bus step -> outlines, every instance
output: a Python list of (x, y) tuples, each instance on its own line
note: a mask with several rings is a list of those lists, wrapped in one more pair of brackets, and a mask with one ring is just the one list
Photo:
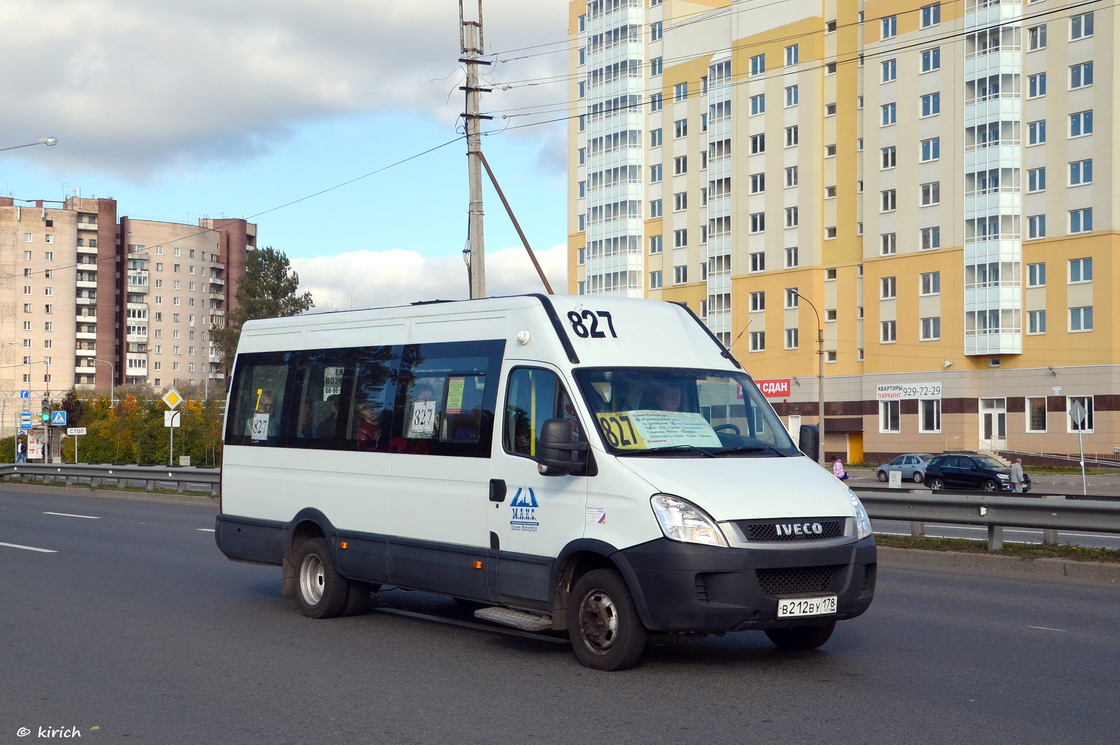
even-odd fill
[(476, 618), (516, 628), (521, 630), (533, 632), (545, 631), (552, 628), (552, 617), (547, 614), (542, 615), (503, 607), (490, 607), (476, 610), (474, 614)]

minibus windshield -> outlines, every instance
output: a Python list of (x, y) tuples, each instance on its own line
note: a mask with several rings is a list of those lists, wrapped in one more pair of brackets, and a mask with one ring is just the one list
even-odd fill
[(607, 448), (618, 455), (663, 455), (667, 457), (743, 456), (752, 457), (786, 457), (800, 454), (785, 428), (759, 390), (745, 374), (723, 371), (676, 368), (587, 368), (574, 370), (574, 376)]

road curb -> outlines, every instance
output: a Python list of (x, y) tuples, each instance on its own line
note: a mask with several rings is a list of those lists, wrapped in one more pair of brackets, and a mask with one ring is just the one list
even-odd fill
[(1028, 558), (990, 555), (974, 553), (948, 552), (906, 548), (878, 547), (878, 556), (881, 563), (888, 565), (953, 568), (995, 574), (1014, 574), (1039, 577), (1066, 578), (1094, 582), (1101, 582), (1120, 585), (1120, 563), (1090, 562), (1080, 562), (1057, 558)]

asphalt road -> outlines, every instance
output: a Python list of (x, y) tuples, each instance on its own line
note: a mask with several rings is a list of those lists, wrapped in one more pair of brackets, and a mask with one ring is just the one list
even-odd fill
[(620, 673), (602, 674), (578, 666), (566, 642), (478, 625), (450, 601), (420, 593), (382, 592), (365, 616), (323, 621), (304, 619), (279, 592), (279, 569), (229, 563), (213, 545), (213, 507), (93, 499), (0, 488), (0, 564), (5, 582), (0, 627), (0, 745), (61, 739), (42, 729), (78, 728), (83, 742), (120, 743), (543, 743), (950, 743), (1114, 743), (1120, 727), (1119, 587), (1114, 583), (1048, 579), (1012, 573), (907, 566), (883, 555), (876, 600), (866, 616), (841, 624), (830, 643), (815, 652), (782, 653), (757, 632), (690, 640), (652, 648), (640, 668)]

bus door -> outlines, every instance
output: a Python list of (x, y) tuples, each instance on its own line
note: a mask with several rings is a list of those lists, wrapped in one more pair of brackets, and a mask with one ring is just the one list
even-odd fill
[(547, 602), (551, 598), (550, 575), (551, 562), (569, 542), (583, 536), (586, 517), (587, 477), (577, 475), (545, 476), (540, 474), (535, 457), (543, 424), (550, 419), (565, 418), (573, 423), (573, 438), (585, 439), (585, 428), (578, 418), (568, 391), (556, 371), (539, 367), (517, 367), (509, 373), (498, 438), (494, 448), (493, 469), (488, 506), (492, 548), (497, 550), (498, 570), (491, 575), (492, 590), (497, 598), (505, 600), (520, 598)]

